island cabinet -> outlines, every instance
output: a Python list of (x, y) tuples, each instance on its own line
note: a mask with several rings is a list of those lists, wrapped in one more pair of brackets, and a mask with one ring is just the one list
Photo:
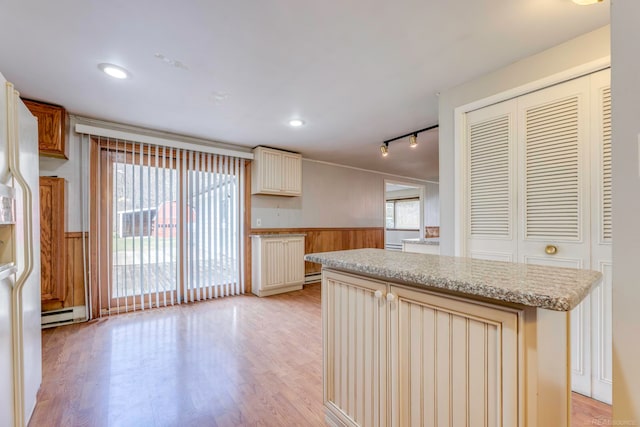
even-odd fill
[(252, 236), (252, 292), (261, 297), (289, 291), (302, 289), (304, 281), (304, 235), (258, 235)]
[(336, 425), (361, 426), (464, 425), (519, 426), (519, 378), (518, 363), (524, 349), (519, 333), (525, 318), (524, 310), (503, 307), (420, 291), (401, 286), (326, 270), (323, 283), (325, 397), (329, 421)]
[(304, 255), (306, 260), (323, 264), (322, 299), (324, 358), (324, 403), (329, 424), (336, 426), (530, 426), (570, 427), (570, 313), (602, 279), (602, 274), (594, 271), (372, 249), (358, 249)]
[(251, 189), (252, 194), (257, 194), (287, 196), (300, 196), (302, 193), (302, 158), (300, 154), (263, 147), (258, 147), (253, 150), (254, 154), (253, 164)]

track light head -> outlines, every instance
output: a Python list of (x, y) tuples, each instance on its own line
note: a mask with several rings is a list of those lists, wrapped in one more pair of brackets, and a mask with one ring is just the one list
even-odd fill
[(412, 149), (413, 148), (417, 147), (417, 133), (414, 133), (414, 134), (410, 136), (410, 140), (409, 145)]
[(380, 146), (380, 150), (383, 157), (386, 157), (388, 154), (388, 143), (384, 142), (383, 145)]

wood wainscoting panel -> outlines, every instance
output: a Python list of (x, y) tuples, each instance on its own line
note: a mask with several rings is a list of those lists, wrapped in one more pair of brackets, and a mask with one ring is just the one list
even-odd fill
[[(65, 296), (63, 301), (42, 301), (42, 309), (43, 312), (85, 305), (84, 274), (84, 269), (82, 239), (83, 232), (67, 232), (65, 235), (65, 257), (64, 261), (65, 277), (65, 284), (64, 288)], [(84, 233), (86, 239), (88, 235)]]
[[(355, 227), (353, 228), (283, 228), (261, 229), (249, 229), (247, 236), (254, 234), (280, 234), (301, 233), (306, 234), (305, 243), (305, 254), (331, 251), (368, 248), (384, 248), (384, 227)], [(248, 290), (250, 293), (251, 264), (250, 249), (251, 241), (247, 238), (248, 252), (249, 256), (245, 256), (245, 271), (247, 272), (245, 276)], [(321, 265), (316, 263), (305, 262), (305, 275), (321, 272)]]

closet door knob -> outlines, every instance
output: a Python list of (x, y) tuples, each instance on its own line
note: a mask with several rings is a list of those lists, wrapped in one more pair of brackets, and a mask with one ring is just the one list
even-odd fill
[(395, 297), (392, 293), (388, 293), (386, 297), (387, 301), (390, 302), (394, 301)]
[(552, 245), (547, 245), (545, 248), (545, 253), (549, 255), (553, 255), (557, 253), (558, 249), (556, 246)]
[(374, 294), (374, 296), (378, 299), (380, 299), (381, 298), (383, 294), (381, 290), (376, 290)]

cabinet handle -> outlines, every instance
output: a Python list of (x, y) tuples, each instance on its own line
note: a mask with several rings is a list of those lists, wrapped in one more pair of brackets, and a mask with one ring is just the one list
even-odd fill
[(388, 293), (386, 297), (387, 301), (390, 302), (394, 301), (395, 297), (392, 293)]
[(376, 290), (374, 294), (374, 296), (378, 299), (380, 299), (382, 296), (382, 291), (380, 290)]
[(553, 255), (557, 253), (558, 249), (556, 246), (552, 245), (547, 245), (545, 248), (545, 253), (549, 255)]

